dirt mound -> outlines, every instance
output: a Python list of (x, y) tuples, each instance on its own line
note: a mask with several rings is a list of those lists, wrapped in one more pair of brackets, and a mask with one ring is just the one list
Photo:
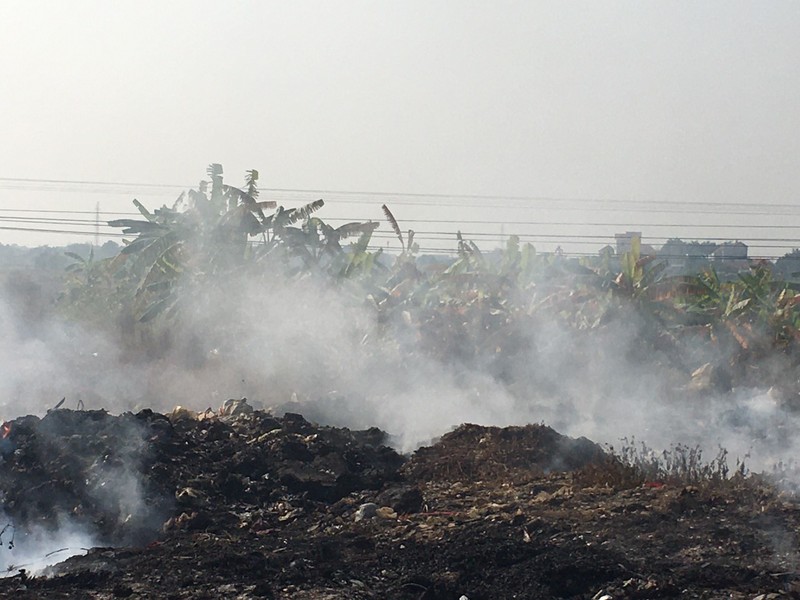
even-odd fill
[(379, 489), (386, 480), (397, 479), (402, 457), (382, 443), (386, 436), (377, 429), (362, 432), (315, 426), (299, 415), (289, 414), (280, 419), (258, 411), (232, 416), (205, 415), (203, 419), (184, 411), (169, 418), (151, 411), (115, 416), (103, 411), (54, 410), (41, 419), (30, 415), (11, 422), (9, 435), (3, 440), (0, 476), (4, 511), (18, 529), (34, 525), (57, 528), (66, 520), (110, 544), (143, 543), (155, 539), (164, 523), (191, 523), (193, 527), (207, 526), (220, 518), (219, 509), (232, 510), (300, 494), (305, 500), (333, 502), (356, 490)]
[(433, 446), (420, 448), (403, 470), (409, 479), (422, 482), (429, 481), (502, 480), (519, 482), (542, 476), (554, 471), (563, 471), (579, 469), (603, 459), (605, 454), (601, 447), (585, 438), (574, 439), (561, 435), (551, 428), (543, 425), (528, 425), (520, 427), (488, 427), (466, 424), (445, 435)]
[(151, 538), (170, 509), (170, 495), (146, 475), (156, 462), (154, 447), (171, 434), (170, 423), (150, 412), (113, 416), (104, 411), (52, 410), (42, 419), (32, 416), (17, 419), (7, 425), (9, 432), (0, 445), (2, 464), (0, 471), (0, 488), (3, 492), (2, 509), (18, 529), (35, 526), (55, 528), (68, 519), (76, 528), (90, 530), (101, 539), (112, 539), (120, 543), (136, 543)]
[[(762, 592), (800, 598), (796, 554), (800, 509), (793, 499), (753, 479), (719, 482), (707, 487), (656, 484), (631, 486), (610, 471), (599, 447), (585, 439), (573, 440), (541, 425), (505, 428), (462, 426), (407, 460), (382, 444), (387, 437), (377, 429), (359, 431), (314, 425), (295, 413), (276, 418), (238, 402), (217, 413), (179, 410), (167, 416), (148, 411), (114, 416), (101, 411), (53, 411), (44, 417), (19, 418), (0, 430), (0, 480), (3, 508), (21, 542), (38, 526), (55, 534), (67, 524), (88, 528), (107, 544), (50, 567), (47, 576), (31, 577), (22, 561), (0, 581), (0, 597), (26, 600), (54, 598), (287, 599), (489, 600), (508, 598), (578, 599), (699, 598), (750, 600)], [(7, 546), (9, 532), (1, 532), (3, 559), (17, 550)], [(569, 469), (592, 465), (580, 473)], [(40, 552), (54, 550), (43, 542)]]

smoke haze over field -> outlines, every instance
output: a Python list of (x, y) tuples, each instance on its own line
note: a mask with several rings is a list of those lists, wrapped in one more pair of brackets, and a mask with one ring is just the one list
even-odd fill
[[(779, 256), (800, 243), (800, 4), (790, 1), (620, 2), (505, 1), (480, 3), (407, 0), (401, 3), (293, 1), (189, 2), (3, 0), (0, 11), (0, 244), (34, 245), (122, 239), (105, 222), (131, 212), (134, 197), (153, 210), (197, 183), (211, 161), (225, 165), (225, 183), (239, 185), (246, 169), (261, 169), (261, 198), (291, 207), (324, 197), (329, 222), (381, 220), (384, 201), (416, 235), (423, 253), (454, 249), (457, 229), (486, 249), (515, 233), (541, 250), (594, 255), (620, 231), (643, 231), (643, 242), (658, 246), (670, 238), (747, 241), (751, 256)], [(687, 376), (659, 355), (638, 356), (628, 350), (643, 325), (622, 319), (588, 334), (548, 320), (526, 322), (516, 333), (521, 343), (503, 373), (495, 372), (491, 354), (473, 362), (421, 350), (422, 324), (400, 316), (384, 324), (361, 295), (306, 279), (292, 283), (229, 281), (215, 294), (199, 297), (168, 328), (168, 340), (141, 326), (142, 339), (121, 332), (119, 322), (97, 326), (61, 318), (52, 308), (53, 291), (0, 264), (0, 420), (45, 412), (66, 397), (64, 407), (121, 411), (218, 408), (226, 399), (246, 397), (255, 407), (300, 412), (311, 420), (356, 428), (381, 427), (401, 451), (410, 451), (466, 421), (490, 426), (544, 422), (562, 433), (613, 445), (634, 437), (659, 450), (677, 443), (701, 445), (710, 459), (721, 445), (756, 471), (798, 455), (800, 422), (769, 389), (737, 389), (701, 399), (686, 391)], [(133, 429), (113, 468), (100, 467), (90, 490), (98, 504), (152, 524), (162, 516), (145, 511), (136, 463), (143, 442)], [(18, 538), (11, 562), (27, 564), (62, 546), (73, 552), (106, 541), (65, 517), (57, 535), (32, 531)], [(376, 245), (396, 244), (392, 232), (382, 227), (371, 241)]]
[(622, 438), (636, 438), (657, 449), (676, 444), (701, 444), (712, 457), (721, 445), (734, 457), (749, 455), (748, 465), (756, 469), (771, 467), (776, 461), (790, 462), (797, 448), (797, 417), (785, 411), (766, 390), (739, 389), (701, 402), (685, 391), (686, 380), (657, 355), (635, 358), (628, 351), (639, 324), (621, 321), (588, 336), (553, 323), (536, 323), (521, 334), (528, 344), (513, 360), (510, 372), (500, 379), (489, 368), (461, 363), (456, 357), (440, 360), (416, 348), (418, 330), (404, 322), (378, 328), (374, 314), (358, 297), (307, 279), (290, 284), (263, 285), (245, 281), (198, 302), (172, 325), (173, 343), (158, 360), (143, 360), (112, 341), (110, 336), (47, 316), (33, 327), (7, 292), (0, 296), (0, 412), (5, 419), (29, 413), (42, 414), (66, 395), (66, 407), (75, 407), (80, 399), (88, 409), (104, 408), (114, 412), (146, 408), (168, 412), (178, 404), (197, 410), (219, 407), (229, 397), (247, 397), (254, 406), (301, 412), (314, 421), (357, 428), (378, 426), (391, 433), (394, 445), (407, 452), (462, 423), (504, 425), (543, 422), (563, 433), (617, 446)]
[[(93, 210), (130, 211), (133, 195), (152, 208), (171, 201), (212, 161), (223, 163), (230, 184), (248, 168), (261, 168), (261, 187), (275, 188), (261, 197), (296, 204), (314, 199), (310, 190), (329, 192), (326, 218), (381, 219), (380, 198), (344, 192), (379, 190), (424, 194), (393, 197), (421, 240), (466, 221), (499, 235), (527, 223), (549, 242), (593, 253), (603, 244), (593, 237), (648, 223), (644, 236), (761, 238), (764, 254), (800, 244), (791, 228), (800, 208), (800, 69), (800, 8), (793, 2), (568, 3), (544, 1), (471, 4), (413, 1), (395, 5), (355, 1), (326, 5), (310, 2), (152, 3), (80, 1), (62, 4), (10, 1), (0, 5), (0, 75), (14, 93), (0, 94), (0, 209), (83, 211), (62, 216), (0, 213), (0, 242), (55, 243), (58, 229), (94, 234)], [(544, 420), (564, 431), (609, 442), (635, 434), (657, 445), (718, 437), (736, 453), (748, 451), (753, 432), (736, 429), (740, 413), (760, 422), (787, 418), (762, 391), (746, 391), (700, 408), (685, 405), (669, 368), (655, 359), (632, 362), (624, 350), (637, 328), (629, 323), (585, 341), (547, 322), (521, 334), (528, 344), (516, 360), (511, 385), (487, 369), (408, 352), (416, 332), (400, 323), (379, 333), (372, 314), (354, 299), (307, 282), (288, 289), (240, 287), (236, 297), (212, 300), (176, 325), (174, 346), (157, 360), (141, 361), (112, 336), (49, 318), (35, 293), (7, 287), (0, 300), (0, 405), (5, 416), (46, 410), (62, 397), (115, 411), (146, 406), (166, 410), (178, 403), (201, 409), (239, 395), (272, 407), (296, 398), (323, 417), (358, 426), (378, 425), (396, 434), (399, 447), (410, 449), (464, 420), (498, 424)], [(452, 236), (438, 243), (454, 248)]]

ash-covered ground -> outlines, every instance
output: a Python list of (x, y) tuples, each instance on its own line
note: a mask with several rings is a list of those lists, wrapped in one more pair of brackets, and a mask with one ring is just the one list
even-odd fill
[(0, 471), (4, 525), (0, 554), (7, 576), (0, 580), (0, 597), (24, 599), (55, 598), (233, 598), (394, 599), (401, 600), (531, 598), (771, 598), (800, 596), (797, 543), (800, 507), (793, 496), (754, 476), (702, 481), (648, 480), (587, 439), (570, 439), (543, 425), (501, 428), (464, 425), (406, 457), (388, 447), (386, 434), (377, 429), (359, 431), (315, 425), (297, 414), (273, 415), (234, 401), (218, 412), (177, 410), (167, 416), (150, 411), (112, 415), (104, 411), (53, 410), (43, 417), (22, 417), (5, 424)]

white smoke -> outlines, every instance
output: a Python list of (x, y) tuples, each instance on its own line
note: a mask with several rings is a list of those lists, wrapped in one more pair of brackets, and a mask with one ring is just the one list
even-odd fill
[(615, 445), (623, 438), (635, 437), (658, 449), (675, 444), (699, 444), (712, 456), (721, 445), (734, 457), (746, 457), (752, 468), (764, 468), (791, 457), (798, 445), (794, 435), (798, 418), (764, 390), (734, 390), (727, 394), (699, 399), (685, 391), (686, 377), (660, 356), (632, 357), (629, 350), (641, 325), (623, 321), (588, 335), (554, 322), (537, 322), (521, 334), (529, 345), (514, 357), (510, 381), (502, 382), (485, 369), (430, 357), (414, 348), (412, 330), (377, 324), (376, 314), (359, 295), (309, 279), (288, 284), (275, 281), (244, 280), (226, 286), (216, 297), (198, 298), (171, 328), (172, 347), (157, 360), (133, 360), (112, 337), (50, 316), (31, 328), (20, 324), (20, 314), (0, 299), (0, 410), (5, 418), (44, 411), (66, 395), (68, 408), (80, 401), (87, 407), (119, 411), (149, 407), (163, 412), (179, 405), (200, 410), (218, 406), (229, 397), (246, 397), (256, 406), (295, 410), (314, 420), (357, 428), (375, 426), (388, 430), (398, 448), (407, 452), (466, 421), (492, 426), (543, 422), (570, 436), (586, 436), (598, 442)]
[(65, 560), (69, 557), (84, 554), (91, 548), (97, 545), (97, 539), (86, 532), (85, 528), (79, 527), (68, 519), (61, 519), (51, 527), (30, 527), (23, 530), (16, 529), (10, 520), (0, 513), (0, 530), (4, 531), (0, 539), (0, 577), (7, 577), (19, 574), (22, 570), (30, 576), (39, 574), (49, 566)]

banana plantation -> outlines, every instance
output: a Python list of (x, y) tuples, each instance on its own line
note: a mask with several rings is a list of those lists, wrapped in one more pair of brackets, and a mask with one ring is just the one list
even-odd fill
[[(641, 256), (638, 241), (613, 265), (607, 256), (579, 259), (543, 253), (511, 236), (501, 251), (486, 252), (460, 234), (454, 237), (452, 259), (440, 262), (421, 261), (413, 230), (405, 231), (389, 207), (383, 206), (385, 222), (353, 222), (333, 227), (320, 218), (325, 201), (317, 200), (295, 209), (259, 199), (258, 171), (248, 171), (241, 188), (224, 183), (222, 166), (213, 163), (208, 169), (208, 182), (181, 195), (172, 207), (150, 208), (134, 200), (142, 218), (110, 221), (127, 236), (119, 255), (101, 261), (73, 254), (60, 309), (72, 318), (104, 327), (120, 338), (132, 353), (157, 357), (173, 345), (187, 315), (199, 315), (213, 303), (217, 309), (236, 311), (241, 285), (256, 285), (266, 294), (279, 287), (307, 280), (339, 293), (367, 311), (374, 326), (361, 344), (391, 343), (412, 354), (481, 371), (512, 387), (524, 371), (535, 370), (536, 364), (520, 364), (555, 326), (575, 337), (587, 352), (615, 352), (634, 362), (654, 362), (670, 370), (687, 386), (725, 391), (737, 386), (773, 388), (792, 406), (800, 391), (795, 373), (800, 355), (800, 297), (795, 284), (776, 278), (770, 264), (757, 265), (733, 278), (722, 278), (711, 268), (694, 275), (671, 275), (657, 257)], [(397, 241), (391, 251), (376, 247), (371, 237), (378, 226), (393, 230)], [(604, 345), (603, 331), (623, 327), (632, 332), (618, 348)], [(231, 323), (209, 322), (202, 335), (213, 337), (231, 333)], [(251, 305), (237, 317), (235, 328), (259, 319), (259, 306)]]

